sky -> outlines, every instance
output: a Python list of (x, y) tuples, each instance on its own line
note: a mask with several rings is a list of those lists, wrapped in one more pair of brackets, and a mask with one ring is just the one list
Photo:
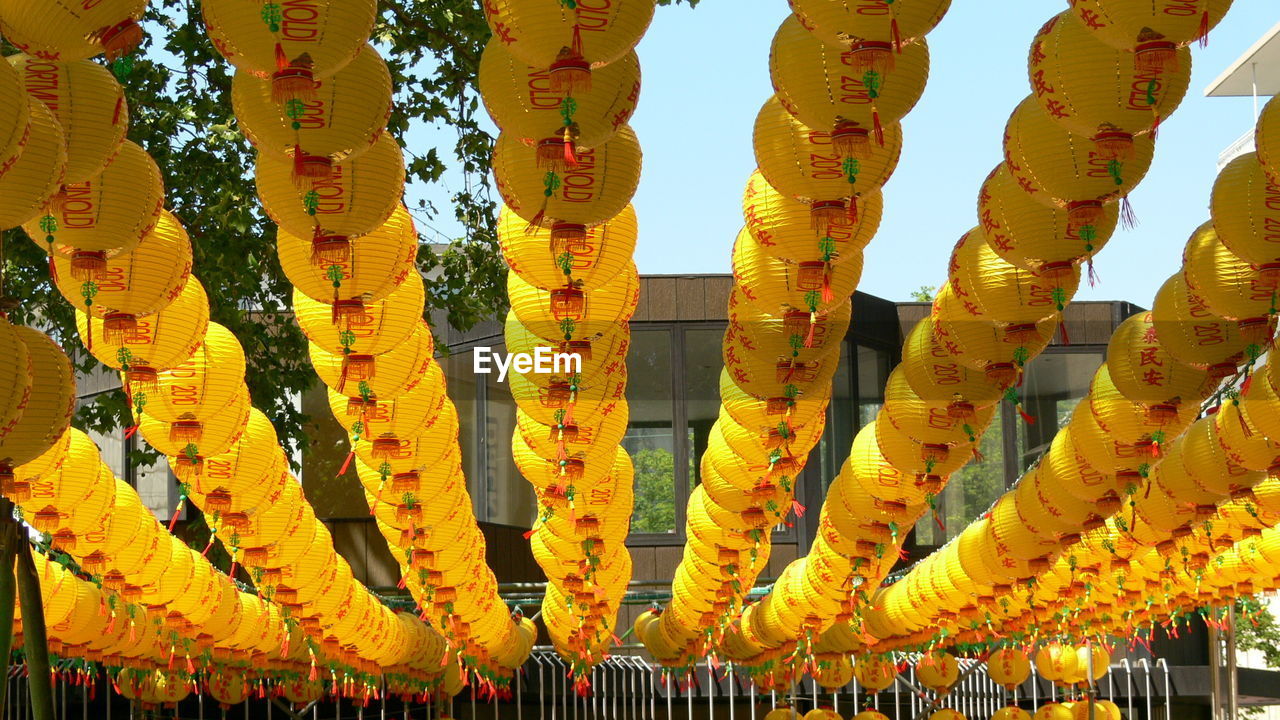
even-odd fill
[[(730, 249), (741, 224), (741, 192), (755, 165), (750, 136), (756, 113), (772, 92), (768, 72), (769, 47), (776, 29), (788, 12), (785, 0), (702, 0), (695, 10), (682, 5), (660, 8), (638, 51), (642, 68), (642, 102), (632, 121), (644, 151), (644, 170), (634, 202), (641, 230), (635, 257), (640, 273), (695, 274), (730, 272)], [(903, 122), (905, 139), (900, 164), (885, 188), (884, 221), (867, 250), (860, 290), (898, 302), (920, 286), (942, 284), (951, 246), (976, 223), (976, 194), (983, 179), (1001, 158), (1001, 137), (1008, 115), (1029, 91), (1025, 62), (1031, 39), (1042, 23), (1067, 6), (1062, 0), (1023, 0), (994, 4), (988, 0), (956, 0), (941, 24), (928, 35), (932, 69), (923, 98)], [(1132, 230), (1119, 229), (1095, 260), (1101, 282), (1093, 289), (1083, 282), (1076, 300), (1125, 300), (1147, 307), (1163, 280), (1179, 268), (1181, 248), (1192, 231), (1209, 218), (1208, 203), (1219, 153), (1254, 125), (1251, 98), (1206, 98), (1203, 90), (1280, 19), (1280, 6), (1273, 0), (1235, 0), (1232, 10), (1211, 35), (1208, 48), (1194, 47), (1192, 85), (1178, 111), (1162, 124), (1151, 170), (1130, 198), (1140, 224)], [(408, 142), (450, 142), (446, 128), (413, 132)], [(447, 206), (447, 185), (413, 190), (410, 194)], [(459, 230), (443, 219), (432, 226), (446, 235)]]

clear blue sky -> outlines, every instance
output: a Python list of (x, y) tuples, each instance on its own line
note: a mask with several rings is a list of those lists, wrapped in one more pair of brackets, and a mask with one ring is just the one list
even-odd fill
[[(642, 230), (635, 258), (642, 273), (729, 273), (731, 245), (741, 223), (741, 189), (754, 166), (750, 132), (757, 110), (771, 92), (766, 61), (772, 36), (787, 12), (786, 0), (703, 0), (694, 11), (684, 6), (661, 8), (639, 49), (643, 72), (642, 101), (633, 122), (645, 152), (644, 172), (635, 202)], [(1025, 59), (1031, 38), (1042, 23), (1067, 5), (1060, 0), (1025, 0), (994, 4), (986, 0), (956, 0), (942, 24), (929, 35), (933, 67), (924, 97), (904, 123), (905, 140), (901, 163), (886, 187), (884, 223), (868, 250), (860, 290), (899, 301), (922, 284), (937, 285), (944, 281), (946, 257), (956, 239), (975, 224), (976, 193), (983, 178), (1001, 158), (1000, 139), (1007, 116), (1028, 91)], [(1195, 48), (1191, 89), (1177, 113), (1161, 127), (1154, 164), (1131, 200), (1140, 222), (1135, 230), (1119, 230), (1099, 256), (1096, 267), (1103, 281), (1094, 289), (1084, 284), (1076, 299), (1123, 299), (1147, 306), (1162, 281), (1179, 266), (1181, 248), (1190, 232), (1206, 219), (1218, 153), (1253, 125), (1252, 100), (1204, 97), (1203, 89), (1280, 18), (1276, 0), (1236, 0), (1229, 15), (1213, 32), (1208, 49)], [(428, 197), (440, 205), (449, 197), (446, 188), (413, 188), (410, 198)], [(425, 130), (411, 134), (410, 142), (449, 142), (450, 132)], [(432, 225), (445, 235), (458, 232), (455, 224), (442, 220)]]

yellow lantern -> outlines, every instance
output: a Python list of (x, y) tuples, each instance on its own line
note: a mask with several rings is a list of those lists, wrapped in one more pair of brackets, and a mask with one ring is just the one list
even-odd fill
[[(29, 328), (13, 326), (13, 330), (25, 347), (25, 353), (30, 371), (30, 393), (16, 423), (0, 437), (0, 476), (5, 468), (11, 469), (34, 460), (52, 448), (68, 427), (75, 408), (76, 396), (75, 374), (69, 358), (50, 337)], [(14, 360), (23, 354), (14, 347)]]
[(31, 117), (31, 104), (24, 87), (24, 80), (11, 64), (0, 68), (0, 98), (10, 110), (0, 122), (0, 167), (9, 168), (20, 156), (28, 139)]
[(550, 343), (557, 344), (562, 340), (588, 340), (611, 333), (628, 322), (638, 302), (639, 278), (633, 262), (626, 269), (592, 292), (581, 292), (577, 288), (563, 287), (545, 290), (528, 283), (516, 273), (509, 273), (507, 282), (511, 309), (525, 328)]
[(330, 353), (315, 344), (310, 344), (310, 357), (317, 374), (330, 388), (349, 397), (371, 396), (380, 401), (390, 401), (413, 389), (422, 378), (432, 358), (434, 344), (430, 329), (424, 322), (418, 321), (410, 337), (398, 346), (379, 355), (343, 354)]
[(631, 117), (638, 102), (641, 79), (638, 57), (632, 51), (613, 62), (593, 70), (591, 88), (582, 88), (573, 93), (571, 103), (566, 103), (564, 92), (554, 89), (556, 70), (545, 65), (531, 66), (519, 60), (509, 52), (499, 36), (495, 35), (484, 48), (479, 67), (479, 90), (486, 108), (498, 127), (527, 145), (539, 147), (543, 155), (558, 154), (564, 157), (566, 136), (570, 154), (576, 154), (577, 148), (593, 148), (609, 140)]
[(176, 420), (169, 422), (145, 413), (139, 420), (139, 430), (150, 445), (163, 454), (171, 456), (188, 455), (208, 457), (229, 451), (244, 430), (249, 418), (251, 405), (247, 389), (242, 385), (227, 405), (221, 408), (200, 408), (180, 414)]
[(1160, 71), (1167, 69), (1167, 63), (1177, 61), (1171, 55), (1175, 47), (1188, 45), (1194, 41), (1207, 42), (1209, 30), (1220, 22), (1231, 5), (1230, 0), (1195, 0), (1189, 3), (1176, 0), (1162, 0), (1145, 6), (1120, 0), (1071, 0), (1072, 12), (1096, 37), (1121, 50), (1135, 52), (1135, 62), (1139, 68)]
[(595, 5), (545, 6), (512, 0), (495, 0), (482, 5), (489, 26), (508, 52), (530, 66), (550, 69), (552, 90), (573, 90), (591, 87), (591, 79), (583, 74), (619, 60), (638, 43), (652, 19), (655, 8), (655, 0), (635, 0)]
[(634, 195), (639, 179), (641, 163), (640, 145), (631, 126), (624, 126), (607, 142), (579, 153), (569, 163), (563, 157), (552, 165), (539, 157), (537, 148), (525, 146), (517, 137), (502, 133), (497, 140), (493, 156), (494, 175), (500, 193), (509, 210), (534, 227), (549, 227), (552, 241), (581, 241), (585, 236), (585, 227), (607, 221), (622, 212)]
[(294, 316), (303, 332), (311, 343), (329, 353), (340, 354), (345, 352), (366, 355), (378, 355), (393, 349), (407, 339), (422, 320), (425, 297), (424, 285), (419, 277), (410, 276), (382, 300), (367, 303), (361, 300), (357, 309), (354, 300), (341, 307), (313, 299), (295, 287), (293, 295)]
[[(990, 383), (1006, 388), (1017, 378), (1026, 361), (1040, 353), (1051, 342), (1059, 322), (1053, 317), (1034, 323), (997, 324), (971, 314), (973, 305), (957, 300), (951, 286), (946, 286), (935, 300), (934, 329), (941, 343), (956, 360), (970, 368), (982, 371)], [(1010, 288), (1004, 288), (996, 292), (1007, 293)]]
[(924, 655), (916, 664), (916, 677), (923, 686), (940, 693), (945, 693), (958, 678), (959, 672), (958, 662), (953, 655), (943, 652), (935, 652)]
[(785, 19), (773, 39), (770, 55), (770, 74), (780, 102), (807, 127), (832, 132), (833, 144), (845, 155), (864, 156), (870, 143), (883, 141), (883, 125), (900, 121), (916, 104), (923, 92), (928, 77), (929, 55), (924, 39), (902, 45), (892, 58), (892, 68), (877, 68), (874, 62), (868, 63), (863, 52), (828, 45), (811, 32), (794, 13)]
[(1074, 720), (1074, 716), (1071, 703), (1055, 703), (1051, 702), (1040, 706), (1034, 715), (1032, 720)]
[(1012, 691), (1030, 676), (1030, 660), (1025, 652), (1015, 648), (1001, 648), (990, 655), (987, 662), (988, 673), (993, 681)]
[[(834, 216), (847, 215), (848, 223), (857, 221), (857, 196), (883, 186), (896, 168), (902, 145), (901, 127), (895, 122), (884, 127), (884, 143), (870, 143), (866, 156), (860, 158), (842, 154), (830, 132), (808, 127), (791, 115), (776, 95), (766, 102), (756, 118), (753, 140), (756, 160), (763, 176), (782, 195), (805, 202), (831, 202)], [(853, 204), (847, 207), (838, 201)]]
[(638, 235), (638, 227), (634, 208), (628, 205), (617, 215), (603, 223), (585, 228), (582, 239), (554, 237), (549, 229), (539, 227), (528, 233), (528, 223), (504, 206), (499, 214), (497, 234), (503, 256), (510, 269), (530, 284), (548, 290), (564, 287), (571, 283), (586, 293), (599, 288), (625, 270), (631, 261)]
[(815, 230), (815, 219), (826, 211), (782, 195), (768, 183), (757, 169), (749, 178), (743, 197), (743, 212), (747, 228), (760, 245), (762, 252), (792, 262), (822, 260), (837, 264), (852, 258), (860, 258), (860, 252), (870, 241), (878, 230), (883, 208), (883, 198), (879, 190), (865, 192), (860, 198), (857, 222), (849, 223), (846, 215), (838, 212), (834, 217), (835, 223), (825, 224), (821, 232)]
[(827, 43), (835, 47), (845, 46), (860, 40), (878, 41), (885, 45), (884, 53), (888, 53), (896, 45), (901, 45), (927, 33), (938, 24), (950, 6), (950, 0), (898, 0), (892, 4), (874, 0), (856, 0), (837, 4), (819, 0), (789, 0), (792, 10)]
[[(982, 371), (973, 369), (959, 360), (960, 348), (956, 345), (953, 352), (945, 333), (936, 332), (936, 320), (926, 316), (913, 327), (904, 343), (902, 365), (906, 380), (914, 393), (928, 405), (946, 408), (949, 415), (965, 420), (974, 419), (977, 410), (997, 403), (1003, 397), (1004, 387), (992, 381)], [(1008, 373), (1008, 381), (1012, 381), (1017, 373)]]
[(243, 392), (246, 364), (243, 350), (235, 336), (221, 324), (210, 322), (204, 337), (194, 352), (180, 364), (157, 374), (153, 389), (138, 389), (133, 391), (135, 407), (158, 420), (171, 423), (181, 423), (185, 415), (209, 416), (230, 405)]
[(331, 177), (334, 165), (355, 157), (370, 148), (385, 129), (392, 105), (392, 88), (389, 70), (377, 51), (367, 43), (349, 64), (329, 77), (315, 83), (314, 97), (309, 100), (279, 103), (273, 99), (274, 82), (241, 70), (234, 75), (232, 86), (233, 109), (243, 133), (256, 148), (279, 158), (292, 158), (294, 180), (307, 185)]
[[(15, 140), (13, 150), (21, 154), (0, 158), (9, 167), (0, 177), (0, 227), (7, 228), (15, 227), (44, 214), (45, 205), (60, 189), (66, 163), (66, 150), (62, 128), (51, 111), (41, 101), (29, 100), (29, 124), (14, 128), (16, 135), (25, 136), (25, 141)], [(46, 240), (46, 232), (39, 235), (41, 243)], [(52, 230), (53, 224), (46, 224)]]
[(1106, 362), (1111, 380), (1128, 400), (1148, 406), (1148, 413), (1177, 413), (1175, 408), (1162, 408), (1157, 406), (1176, 406), (1182, 403), (1199, 403), (1214, 387), (1206, 371), (1178, 360), (1163, 347), (1159, 340), (1152, 312), (1134, 314), (1117, 328), (1108, 344)]
[[(364, 304), (383, 300), (415, 272), (418, 238), (412, 219), (404, 205), (399, 205), (384, 223), (370, 233), (353, 239), (344, 236), (314, 235), (296, 235), (281, 227), (277, 235), (277, 247), (282, 268), (295, 290), (317, 301), (331, 303), (335, 315), (363, 314)], [(336, 281), (330, 276), (335, 265), (342, 275)]]
[(739, 234), (733, 249), (733, 266), (737, 292), (742, 298), (755, 304), (763, 310), (776, 313), (792, 310), (825, 313), (842, 303), (853, 294), (861, 277), (862, 269), (861, 258), (849, 259), (837, 265), (818, 260), (789, 263), (766, 254), (750, 232), (744, 228)]
[(343, 1), (327, 0), (296, 6), (283, 4), (276, 15), (265, 16), (262, 7), (231, 0), (212, 0), (201, 5), (206, 29), (216, 50), (238, 69), (272, 81), (274, 98), (280, 102), (295, 98), (310, 99), (315, 94), (315, 81), (329, 77), (344, 67), (357, 56), (366, 43), (377, 15), (376, 1), (370, 0)]
[(186, 232), (176, 217), (167, 211), (162, 211), (159, 221), (151, 231), (145, 234), (133, 250), (106, 259), (105, 264), (91, 279), (80, 281), (76, 276), (81, 274), (74, 266), (75, 258), (55, 252), (53, 278), (60, 292), (74, 304), (81, 304), (97, 318), (113, 317), (112, 326), (124, 330), (133, 318), (153, 314), (178, 296), (189, 277), (192, 264), (192, 249)]
[(992, 720), (1032, 720), (1032, 715), (1016, 705), (1010, 705), (998, 709), (992, 716)]
[(162, 211), (164, 190), (158, 167), (148, 154), (136, 144), (126, 140), (104, 170), (92, 179), (78, 184), (67, 184), (50, 201), (49, 215), (55, 223), (51, 232), (42, 220), (29, 221), (23, 226), (29, 237), (44, 248), (51, 241), (56, 251), (72, 256), (72, 269), (81, 278), (88, 279), (105, 267), (106, 257), (133, 249), (158, 223)]
[(190, 357), (206, 333), (209, 315), (208, 299), (203, 287), (194, 276), (190, 276), (176, 299), (155, 314), (140, 318), (129, 318), (127, 325), (115, 327), (111, 316), (102, 319), (88, 318), (82, 311), (76, 310), (77, 328), (88, 349), (100, 362), (114, 369), (129, 371), (131, 382), (153, 383), (155, 372), (175, 367)]
[(141, 43), (144, 33), (138, 24), (147, 6), (146, 0), (110, 0), (92, 3), (43, 2), (39, 0), (4, 0), (0, 5), (0, 30), (12, 45), (33, 56), (65, 61), (81, 60), (105, 52), (109, 60), (125, 55)]
[(893, 684), (898, 674), (897, 667), (891, 659), (880, 655), (860, 655), (854, 665), (854, 674), (860, 686), (872, 692), (878, 692), (886, 689)]
[(1072, 224), (1068, 208), (1041, 202), (1034, 193), (1021, 186), (1007, 164), (1001, 163), (989, 174), (979, 193), (978, 211), (984, 236), (993, 251), (1007, 262), (1036, 273), (1063, 267), (1064, 263), (1092, 262), (1092, 256), (1103, 247), (1114, 232), (1118, 218), (1117, 204), (1109, 202), (1100, 204), (1100, 214), (1091, 224), (1083, 225)]
[(1242, 328), (1256, 341), (1268, 334), (1268, 318), (1274, 311), (1274, 289), (1261, 279), (1260, 273), (1247, 262), (1234, 254), (1223, 244), (1210, 221), (1194, 230), (1183, 252), (1183, 276), (1190, 291), (1196, 295), (1210, 312), (1227, 319), (1242, 322)]
[(1181, 362), (1206, 368), (1210, 379), (1218, 380), (1235, 374), (1237, 366), (1243, 359), (1251, 341), (1237, 324), (1214, 314), (1197, 294), (1189, 288), (1183, 273), (1176, 273), (1165, 282), (1155, 296), (1151, 313), (1151, 320), (1158, 342), (1168, 353)]
[[(11, 432), (19, 421), (32, 394), (32, 364), (26, 344), (13, 325), (6, 320), (0, 318), (0, 354), (8, 359), (5, 366), (0, 372), (0, 439)], [(45, 389), (37, 388), (37, 393)]]
[(1257, 153), (1246, 153), (1234, 159), (1223, 168), (1215, 181), (1211, 198), (1211, 208), (1214, 229), (1225, 247), (1243, 260), (1256, 266), (1262, 277), (1274, 285), (1280, 284), (1280, 230), (1275, 219), (1280, 210), (1280, 185), (1271, 182)]
[(65, 135), (67, 157), (64, 184), (76, 184), (90, 180), (100, 173), (119, 148), (128, 126), (128, 109), (121, 86), (109, 70), (100, 64), (86, 60), (58, 62), (31, 55), (19, 54), (7, 58), (16, 69), (28, 94), (44, 103), (57, 119)]
[(1038, 275), (1010, 264), (998, 256), (984, 238), (981, 228), (973, 228), (958, 241), (951, 256), (949, 268), (950, 293), (946, 296), (964, 310), (949, 317), (967, 316), (968, 320), (994, 322), (1025, 326), (1034, 324), (1061, 313), (1078, 288), (1080, 272), (1078, 266), (1071, 263), (1042, 268)]
[[(381, 133), (366, 151), (332, 168), (327, 178), (314, 178), (309, 188), (301, 188), (294, 182), (294, 161), (269, 152), (259, 152), (257, 159), (255, 181), (264, 210), (282, 230), (296, 236), (325, 242), (325, 258), (336, 257), (346, 241), (373, 232), (386, 223), (399, 206), (405, 180), (403, 153), (397, 141), (388, 133)], [(308, 205), (308, 196), (315, 198), (313, 206)]]
[(1041, 28), (1033, 42), (1029, 63), (1029, 73), (1036, 101), (1046, 114), (1066, 129), (1092, 140), (1097, 150), (1108, 158), (1126, 157), (1133, 149), (1133, 137), (1154, 129), (1178, 107), (1189, 86), (1191, 65), (1189, 49), (1176, 49), (1176, 58), (1164, 72), (1140, 71), (1125, 51), (1111, 47), (1095, 37), (1068, 9), (1052, 19)]
[(1273, 99), (1267, 102), (1259, 116), (1256, 126), (1255, 135), (1255, 143), (1259, 160), (1273, 182), (1280, 182), (1280, 103)]
[(1054, 642), (1043, 645), (1036, 653), (1034, 658), (1036, 669), (1039, 675), (1055, 683), (1062, 683), (1077, 673), (1078, 659), (1075, 647)]

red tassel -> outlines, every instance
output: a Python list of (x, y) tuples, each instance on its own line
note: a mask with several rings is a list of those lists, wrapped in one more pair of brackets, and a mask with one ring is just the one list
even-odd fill
[(522, 534), (525, 539), (530, 539), (534, 533), (535, 532), (533, 528), (532, 528)]
[(809, 326), (804, 342), (804, 348), (812, 348), (816, 329), (816, 318), (811, 314)]
[(184, 501), (180, 500), (175, 507), (175, 510), (168, 525), (168, 531), (172, 533), (180, 516)]
[(1093, 258), (1091, 256), (1087, 261), (1087, 276), (1090, 287), (1096, 287), (1100, 280), (1100, 278), (1095, 269)]
[(233, 559), (230, 565), (228, 573), (228, 577), (233, 578), (235, 577), (238, 567), (237, 561)]
[(878, 145), (884, 147), (884, 133), (878, 110), (873, 108), (872, 121), (873, 119), (873, 131)]
[(898, 555), (900, 560), (905, 561), (909, 559), (910, 557), (909, 553), (903, 548), (899, 546), (898, 551)]
[(1210, 21), (1208, 10), (1202, 12), (1196, 40), (1201, 48), (1207, 47), (1209, 39)]
[(573, 28), (571, 50), (576, 54), (580, 56), (583, 55), (583, 46), (580, 26), (576, 22)]
[(824, 303), (831, 303), (834, 297), (831, 285), (831, 267), (829, 262), (824, 268), (822, 283), (821, 298)]
[(289, 65), (288, 59), (280, 43), (276, 43), (275, 48), (275, 59), (277, 67), (277, 71), (285, 70)]
[(127, 439), (131, 438), (138, 432), (139, 426), (135, 424), (127, 428), (124, 433), (124, 438)]
[(896, 17), (892, 17), (891, 20), (891, 33), (894, 46), (896, 52), (901, 53), (902, 49), (902, 40), (898, 23)]
[(848, 220), (851, 225), (858, 223), (858, 211), (857, 196), (854, 195), (849, 197), (848, 208)]
[(1029, 425), (1035, 425), (1035, 418), (1031, 416), (1024, 410), (1020, 404), (1016, 406), (1017, 411), (1023, 420)]
[(214, 543), (214, 538), (211, 537), (204, 550), (202, 551), (201, 556), (203, 558), (207, 558), (207, 556)]
[(1059, 325), (1059, 329), (1062, 345), (1067, 346), (1071, 344), (1066, 324), (1064, 320), (1060, 320)]
[(354, 457), (354, 449), (347, 454), (347, 455), (340, 469), (335, 477), (340, 477), (346, 474)]
[(792, 502), (791, 508), (794, 513), (797, 517), (803, 517), (806, 511), (806, 507), (794, 499)]

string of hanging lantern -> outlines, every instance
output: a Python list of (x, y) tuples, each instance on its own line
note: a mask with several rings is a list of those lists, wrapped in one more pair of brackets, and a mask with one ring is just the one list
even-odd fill
[(549, 580), (540, 615), (557, 652), (569, 663), (577, 692), (588, 694), (593, 669), (618, 639), (614, 624), (631, 575), (631, 557), (624, 543), (630, 530), (634, 475), (630, 457), (621, 444), (627, 426), (626, 361), (630, 338), (628, 322), (638, 302), (639, 282), (632, 256), (638, 233), (636, 213), (629, 203), (639, 179), (642, 152), (628, 121), (639, 99), (640, 69), (635, 50), (654, 13), (654, 0), (627, 0), (602, 6), (545, 0), (510, 0), (485, 5), (486, 18), (494, 33), (481, 58), (479, 90), (486, 107), (501, 131), (492, 156), (496, 183), (504, 202), (498, 221), (498, 236), (508, 269), (510, 309), (504, 331), (508, 354), (544, 354), (555, 361), (552, 367), (516, 368), (508, 377), (518, 410), (511, 452), (522, 475), (534, 486), (538, 500), (537, 516), (528, 534), (535, 559)]
[[(938, 23), (950, 3), (919, 0), (833, 4), (792, 2), (793, 13), (778, 27), (769, 56), (774, 93), (756, 117), (753, 145), (759, 170), (749, 179), (742, 203), (747, 226), (739, 233), (733, 252), (735, 285), (729, 301), (730, 325), (724, 337), (720, 416), (712, 430), (688, 508), (686, 552), (674, 578), (672, 602), (660, 613), (646, 612), (636, 621), (635, 632), (672, 675), (684, 679), (702, 656), (731, 658), (763, 687), (785, 689), (815, 654), (841, 658), (821, 677), (825, 683), (848, 677), (848, 638), (819, 640), (808, 623), (810, 598), (789, 597), (788, 603), (741, 604), (769, 559), (771, 529), (802, 509), (794, 500), (796, 480), (811, 449), (821, 437), (840, 347), (851, 318), (851, 297), (862, 272), (862, 250), (878, 229), (882, 205), (880, 189), (895, 169), (902, 144), (901, 120), (922, 95), (930, 62), (924, 35)], [(792, 586), (798, 569), (790, 567), (774, 588)], [(837, 601), (820, 599), (833, 617), (840, 612)]]
[[(418, 235), (401, 200), (406, 172), (400, 147), (385, 129), (392, 107), (392, 83), (386, 64), (367, 40), (376, 11), (374, 3), (326, 3), (317, 21), (329, 30), (323, 35), (298, 39), (286, 31), (287, 18), (275, 12), (248, 19), (237, 3), (208, 3), (204, 12), (211, 36), (235, 69), (231, 100), (242, 130), (259, 151), (255, 177), (264, 208), (278, 226), (277, 253), (293, 291), (294, 316), (309, 341), (311, 363), (327, 388), (331, 411), (350, 434), (351, 450), (339, 474), (354, 468), (378, 527), (401, 567), (403, 583), (423, 607), (421, 617), (446, 639), (446, 689), (455, 694), (472, 678), (487, 692), (504, 692), (531, 649), (534, 632), (528, 621), (513, 622), (497, 594), (496, 581), (485, 560), (483, 536), (475, 522), (461, 464), (456, 410), (447, 396), (443, 374), (435, 360), (431, 329), (423, 320), (424, 286), (416, 264)], [(237, 49), (271, 41), (286, 60), (273, 72), (257, 52)]]

